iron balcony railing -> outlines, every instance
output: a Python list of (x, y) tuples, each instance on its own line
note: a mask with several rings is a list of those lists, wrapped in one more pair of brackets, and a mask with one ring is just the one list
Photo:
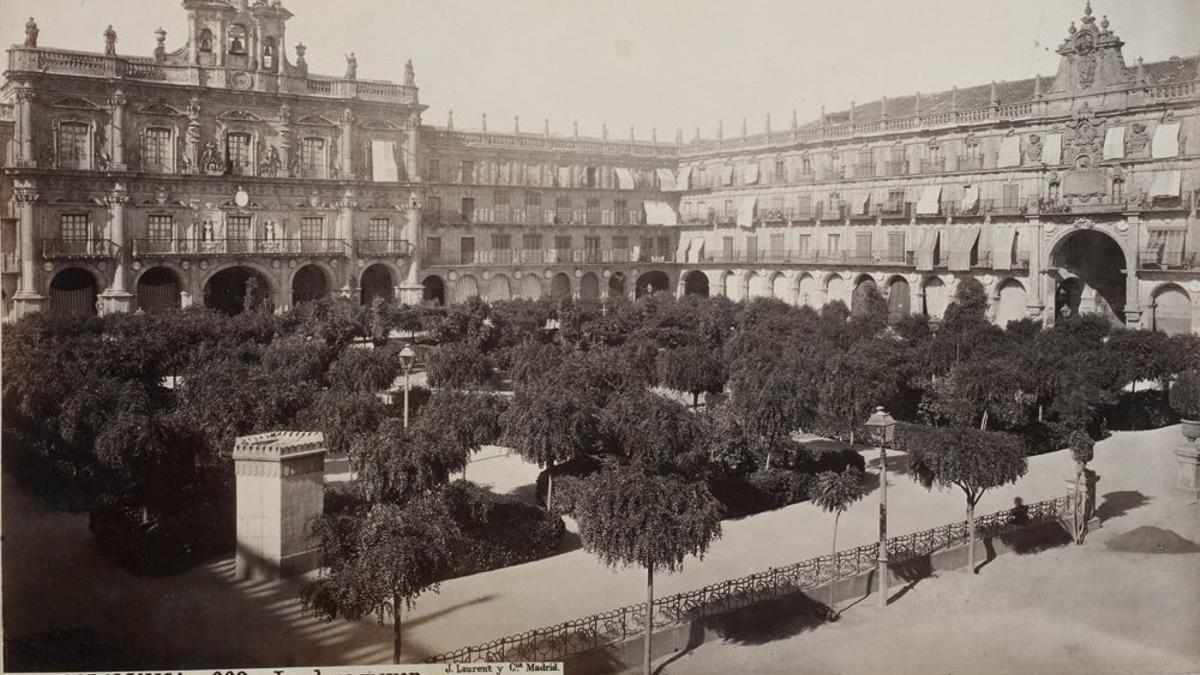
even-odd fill
[(660, 251), (652, 252), (635, 251), (631, 248), (605, 249), (554, 249), (484, 249), (472, 251), (462, 251), (457, 254), (441, 253), (425, 257), (424, 263), (431, 266), (502, 265), (602, 264), (640, 262), (675, 262), (674, 251), (664, 253)]
[(811, 264), (830, 263), (850, 265), (876, 265), (911, 266), (915, 264), (913, 252), (889, 251), (860, 252), (856, 251), (803, 249), (768, 249), (757, 251), (748, 251), (740, 250), (705, 253), (702, 261), (714, 263), (782, 263)]
[(41, 245), (42, 255), (45, 260), (73, 260), (114, 258), (119, 247), (113, 242), (106, 239), (78, 240), (55, 238), (42, 239)]
[(974, 155), (966, 155), (958, 157), (957, 171), (970, 171), (981, 170), (983, 167), (983, 157)]
[(945, 162), (944, 158), (937, 158), (933, 159), (922, 159), (920, 162), (920, 173), (924, 174), (933, 173), (941, 173), (945, 171)]
[(1169, 251), (1162, 248), (1140, 250), (1138, 254), (1139, 270), (1181, 270), (1200, 271), (1200, 252)]
[(346, 241), (339, 239), (292, 238), (266, 239), (242, 239), (234, 238), (212, 239), (134, 239), (133, 244), (133, 257), (162, 257), (183, 255), (230, 256), (295, 256), (318, 255), (346, 255)]
[(364, 239), (355, 241), (355, 250), (360, 257), (383, 256), (406, 256), (411, 255), (413, 247), (409, 241), (394, 239)]

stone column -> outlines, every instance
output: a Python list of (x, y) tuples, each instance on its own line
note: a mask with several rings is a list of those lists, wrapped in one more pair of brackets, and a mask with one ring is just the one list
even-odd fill
[(422, 211), (422, 204), (419, 193), (415, 191), (410, 194), (404, 230), (404, 239), (409, 242), (410, 252), (410, 259), (408, 269), (404, 281), (400, 286), (398, 300), (403, 304), (414, 306), (419, 305), (423, 299), (424, 290), (421, 280), (422, 255), (423, 251), (421, 215)]
[(124, 115), (127, 98), (119, 88), (114, 93), (109, 101), (112, 117), (109, 131), (110, 157), (109, 169), (116, 171), (125, 171), (127, 168), (124, 155)]
[[(1138, 275), (1138, 264), (1137, 243), (1135, 235), (1132, 241), (1127, 241), (1124, 247), (1126, 260), (1125, 299), (1124, 317), (1126, 325), (1134, 329), (1139, 326), (1142, 314), (1140, 303), (1140, 287)], [(1136, 233), (1137, 226), (1135, 224), (1134, 228)]]
[[(1027, 295), (1027, 314), (1031, 317), (1044, 319), (1045, 304), (1045, 297), (1042, 256), (1042, 234), (1039, 220), (1037, 216), (1028, 217), (1023, 231), (1018, 230), (1018, 236), (1027, 235), (1030, 243), (1029, 276), (1029, 287)], [(1051, 296), (1051, 307), (1053, 307), (1053, 297)]]
[[(1200, 500), (1200, 440), (1193, 440), (1185, 436), (1183, 442), (1175, 448), (1174, 452), (1176, 456), (1176, 474), (1173, 483), (1173, 490), (1178, 494), (1187, 498), (1191, 501)], [(1189, 429), (1189, 423), (1185, 421), (1183, 429)]]
[(406, 138), (404, 145), (404, 163), (408, 181), (415, 182), (420, 182), (420, 169), (418, 165), (419, 147), (419, 130), (421, 121), (419, 113), (413, 113), (410, 119), (409, 124), (405, 132)]
[(294, 177), (291, 172), (292, 143), (291, 118), (290, 106), (285, 103), (280, 106), (279, 116), (280, 126), (279, 130), (280, 148), (280, 159), (282, 176)]
[(189, 101), (187, 112), (188, 120), (185, 142), (185, 152), (191, 173), (199, 174), (204, 173), (203, 169), (200, 165), (200, 149), (201, 127), (200, 119), (201, 109), (200, 99), (196, 96), (192, 96)]
[(113, 242), (116, 246), (112, 284), (100, 296), (104, 314), (133, 311), (136, 297), (127, 290), (126, 278), (128, 266), (127, 255), (128, 245), (125, 226), (125, 206), (129, 200), (128, 192), (122, 184), (117, 184), (105, 198), (105, 203), (109, 206), (111, 222), (110, 235)]
[(342, 179), (347, 180), (354, 178), (353, 164), (353, 129), (354, 115), (352, 109), (348, 107), (343, 110), (341, 117), (340, 167)]
[(34, 153), (33, 140), (33, 119), (35, 95), (33, 88), (28, 85), (21, 85), (16, 90), (17, 119), (19, 124), (18, 135), (18, 142), (19, 154), (15, 165), (25, 167), (34, 167), (37, 163)]
[(14, 296), (14, 315), (18, 318), (40, 310), (43, 302), (47, 299), (37, 292), (36, 276), (37, 272), (34, 230), (35, 226), (35, 204), (39, 197), (36, 184), (32, 181), (17, 181), (14, 185), (14, 198), (19, 208), (19, 225), (20, 233), (19, 248), (21, 273), (18, 282), (18, 288)]
[(315, 568), (320, 564), (318, 547), (308, 534), (311, 521), (323, 514), (325, 440), (320, 432), (275, 431), (236, 438), (232, 457), (235, 463), (237, 541), (235, 575), (237, 579), (275, 579), (302, 574)]
[(338, 222), (338, 238), (342, 240), (347, 251), (349, 259), (345, 281), (341, 291), (342, 297), (351, 298), (355, 296), (358, 286), (355, 278), (358, 272), (357, 252), (354, 239), (354, 211), (357, 207), (358, 203), (355, 192), (348, 188), (339, 201)]

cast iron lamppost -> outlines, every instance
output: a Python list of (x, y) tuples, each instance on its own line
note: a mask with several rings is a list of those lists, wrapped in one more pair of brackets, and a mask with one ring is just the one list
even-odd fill
[(895, 421), (880, 405), (870, 417), (865, 425), (873, 441), (878, 444), (880, 463), (879, 541), (877, 558), (880, 606), (886, 608), (888, 593), (888, 556), (886, 527), (887, 517), (886, 490), (887, 483), (886, 464), (886, 446), (894, 439)]
[(410, 382), (410, 372), (415, 360), (416, 355), (410, 344), (405, 344), (399, 355), (400, 362), (404, 373), (404, 401), (403, 424), (404, 428), (407, 428), (409, 423), (409, 404)]

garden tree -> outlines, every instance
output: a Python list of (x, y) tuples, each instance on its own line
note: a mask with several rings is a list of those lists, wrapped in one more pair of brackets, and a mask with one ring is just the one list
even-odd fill
[(601, 306), (596, 302), (576, 302), (568, 298), (559, 300), (554, 315), (558, 322), (559, 335), (566, 344), (573, 345), (578, 345), (584, 337), (583, 328), (601, 314)]
[(146, 414), (124, 411), (117, 414), (96, 438), (94, 452), (100, 463), (117, 472), (127, 483), (124, 489), (135, 494), (141, 507), (141, 519), (144, 524), (150, 522), (152, 514), (168, 507), (195, 478), (198, 456), (204, 452), (204, 441), (200, 434), (189, 428), (179, 419), (167, 413)]
[(1121, 330), (1113, 333), (1104, 346), (1121, 366), (1119, 374), (1121, 384), (1130, 384), (1135, 392), (1137, 381), (1148, 380), (1159, 383), (1164, 394), (1168, 390), (1169, 381), (1177, 372), (1171, 350), (1171, 338), (1162, 332), (1145, 330)]
[(993, 357), (976, 357), (951, 366), (948, 376), (931, 386), (929, 409), (955, 426), (972, 426), (977, 424), (982, 431), (988, 429), (990, 418), (1008, 427), (1017, 427), (1026, 423), (1028, 406), (1036, 398), (1022, 390), (1025, 378), (1015, 354), (1010, 356), (999, 354)]
[(719, 355), (711, 349), (700, 344), (682, 346), (660, 352), (657, 358), (658, 381), (674, 390), (690, 393), (693, 397), (693, 408), (698, 407), (698, 398), (701, 393), (720, 393), (724, 388), (726, 380), (724, 365)]
[(631, 391), (611, 398), (599, 414), (599, 429), (609, 450), (633, 463), (644, 465), (657, 470), (678, 469), (691, 474), (704, 463), (704, 457), (698, 446), (698, 426), (696, 418), (681, 404), (643, 389)]
[(324, 342), (336, 351), (340, 351), (356, 339), (366, 336), (366, 310), (360, 305), (347, 299), (340, 299), (332, 301), (324, 300), (313, 302), (301, 303), (285, 319), (285, 323), (291, 325), (291, 332), (302, 337), (307, 337)]
[(655, 571), (676, 572), (688, 556), (703, 557), (710, 544), (721, 536), (721, 507), (703, 483), (687, 481), (677, 476), (653, 474), (637, 466), (604, 470), (596, 474), (577, 498), (575, 513), (579, 523), (579, 532), (583, 547), (611, 567), (634, 565), (646, 570), (647, 591), (644, 648), (644, 673), (651, 673), (651, 640), (653, 629), (653, 581)]
[(416, 498), (430, 493), (448, 482), (451, 474), (463, 470), (467, 460), (467, 450), (455, 443), (451, 435), (420, 425), (413, 425), (405, 429), (401, 420), (387, 418), (374, 433), (361, 435), (354, 440), (351, 449), (352, 464), (357, 472), (358, 486), (365, 500), (375, 503), (403, 504)]
[(1083, 429), (1076, 429), (1069, 433), (1067, 438), (1076, 466), (1073, 507), (1072, 509), (1074, 537), (1077, 544), (1082, 544), (1086, 533), (1087, 521), (1087, 505), (1085, 499), (1084, 485), (1087, 478), (1087, 463), (1094, 458), (1094, 441)]
[(415, 339), (416, 332), (423, 329), (422, 319), (426, 312), (425, 308), (406, 305), (400, 305), (393, 308), (391, 316), (393, 327), (399, 330), (408, 332), (410, 339)]
[(972, 277), (960, 280), (955, 292), (954, 298), (947, 307), (942, 321), (928, 345), (927, 360), (930, 366), (929, 376), (939, 376), (947, 372), (952, 365), (969, 357), (973, 351), (1003, 337), (1003, 331), (987, 319), (987, 295), (981, 283)]
[(393, 307), (383, 296), (376, 296), (372, 301), (366, 316), (366, 331), (368, 336), (377, 347), (386, 344), (393, 326), (396, 322)]
[(530, 342), (543, 342), (545, 322), (551, 317), (551, 309), (541, 302), (525, 299), (516, 299), (493, 303), (490, 315), (497, 332), (496, 347), (514, 347)]
[(723, 296), (703, 299), (690, 296), (679, 301), (686, 306), (690, 304), (697, 318), (696, 333), (709, 348), (720, 349), (725, 343), (738, 324), (741, 307)]
[(552, 509), (553, 486), (552, 469), (558, 463), (592, 450), (598, 438), (597, 418), (598, 406), (593, 394), (582, 389), (564, 367), (556, 369), (545, 376), (518, 387), (508, 409), (501, 416), (502, 444), (510, 447), (527, 460), (547, 469), (549, 480), (546, 496), (546, 509)]
[(259, 353), (259, 359), (264, 367), (280, 376), (303, 381), (311, 381), (317, 384), (324, 384), (331, 361), (335, 355), (334, 350), (323, 342), (289, 335), (280, 337), (263, 346)]
[(510, 348), (510, 373), (515, 385), (525, 384), (560, 365), (566, 352), (560, 345), (529, 341)]
[(330, 363), (327, 374), (327, 378), (331, 387), (343, 391), (374, 392), (385, 389), (393, 383), (401, 372), (399, 349), (394, 346), (367, 348), (352, 346), (345, 349)]
[(327, 390), (317, 393), (312, 404), (297, 415), (298, 426), (302, 429), (321, 432), (324, 436), (326, 447), (332, 455), (347, 455), (358, 437), (375, 432), (387, 416), (387, 407), (376, 394), (364, 391)]
[(640, 333), (632, 336), (618, 347), (593, 349), (583, 358), (594, 363), (605, 364), (613, 370), (603, 378), (612, 384), (614, 389), (621, 388), (614, 383), (621, 382), (633, 386), (653, 386), (657, 384), (656, 362), (660, 348), (653, 339)]
[(887, 302), (876, 285), (868, 282), (855, 291), (857, 301), (851, 312), (852, 322), (855, 326), (856, 331), (863, 337), (869, 337), (876, 334), (887, 326), (889, 313)]
[(963, 427), (949, 427), (941, 428), (901, 423), (897, 425), (896, 444), (899, 449), (908, 453), (910, 468), (915, 480), (928, 489), (934, 486), (957, 486), (964, 492), (967, 505), (969, 569), (975, 574), (975, 528), (974, 509), (987, 490), (1017, 481), (1028, 471), (1024, 445), (1018, 437), (1006, 433), (985, 431)]
[(732, 363), (729, 383), (731, 395), (729, 404), (738, 421), (750, 438), (756, 455), (765, 459), (759, 465), (765, 470), (770, 470), (774, 452), (785, 446), (795, 431), (811, 421), (814, 417), (811, 371), (804, 357), (793, 353), (763, 360), (744, 358)]
[(497, 395), (449, 390), (439, 390), (432, 395), (414, 422), (415, 426), (430, 437), (441, 436), (452, 446), (461, 450), (467, 459), (463, 466), (464, 479), (470, 456), (480, 450), (483, 445), (496, 444), (502, 432), (499, 419), (507, 407), (507, 399)]
[[(840, 515), (855, 502), (863, 498), (868, 492), (864, 484), (863, 474), (857, 467), (847, 466), (841, 474), (831, 471), (820, 472), (816, 475), (810, 487), (810, 499), (822, 510), (835, 513), (835, 521), (833, 535), (832, 552), (836, 557), (837, 549), (837, 532)], [(833, 589), (834, 583), (829, 583), (829, 609), (833, 610), (834, 602)]]
[(834, 433), (847, 436), (853, 445), (855, 433), (866, 420), (872, 410), (891, 401), (898, 391), (900, 367), (897, 358), (896, 344), (888, 338), (874, 338), (859, 341), (844, 351), (835, 351), (827, 358), (819, 386), (819, 402), (817, 406), (817, 416), (823, 426)]
[(705, 454), (709, 463), (729, 473), (743, 475), (753, 472), (757, 462), (752, 440), (728, 405), (698, 413), (700, 448)]
[(375, 503), (364, 516), (326, 514), (314, 522), (313, 532), (324, 564), (316, 581), (305, 588), (301, 599), (307, 611), (329, 622), (339, 617), (353, 621), (377, 614), (381, 622), (389, 615), (393, 623), (393, 656), (395, 664), (401, 662), (401, 615), (404, 608), (411, 609), (416, 598), (426, 591), (438, 589), (438, 581), (448, 567), (458, 527), (442, 500), (430, 494), (401, 506), (389, 503)]
[(465, 341), (478, 350), (485, 353), (493, 348), (499, 333), (491, 316), (492, 308), (478, 297), (471, 297), (465, 302), (445, 308), (444, 313), (430, 331), (434, 341), (443, 345), (453, 342)]
[(427, 352), (426, 363), (427, 381), (431, 386), (463, 389), (475, 387), (485, 383), (490, 373), (490, 365), (487, 357), (479, 348), (467, 341), (445, 343)]

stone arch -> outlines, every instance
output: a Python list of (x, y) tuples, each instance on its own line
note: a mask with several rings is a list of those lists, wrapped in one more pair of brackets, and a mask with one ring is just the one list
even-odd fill
[(751, 271), (746, 274), (744, 281), (746, 292), (746, 299), (762, 298), (771, 297), (771, 288), (770, 283), (766, 276), (755, 271)]
[(795, 304), (795, 284), (788, 276), (781, 272), (776, 272), (772, 275), (770, 283), (771, 293), (773, 297), (791, 305)]
[(887, 297), (889, 321), (895, 321), (910, 314), (912, 310), (911, 301), (911, 290), (908, 280), (899, 275), (894, 275), (887, 283)]
[(626, 278), (624, 272), (614, 272), (608, 280), (609, 297), (622, 297), (626, 296), (625, 283)]
[(454, 291), (454, 303), (463, 303), (473, 297), (477, 297), (481, 296), (478, 280), (473, 276), (469, 274), (462, 274), (455, 280)]
[(743, 290), (741, 281), (735, 273), (731, 271), (725, 271), (721, 277), (722, 294), (728, 299), (735, 302), (743, 300)]
[(82, 267), (72, 266), (60, 270), (54, 275), (49, 284), (49, 298), (48, 309), (50, 314), (60, 316), (93, 316), (97, 315), (98, 280), (94, 273)]
[(383, 263), (375, 263), (364, 268), (359, 279), (361, 304), (368, 305), (373, 303), (375, 297), (382, 297), (389, 302), (394, 299), (395, 276), (391, 268)]
[(932, 320), (941, 320), (944, 316), (949, 300), (949, 290), (940, 277), (933, 276), (926, 279), (922, 286), (923, 303), (922, 312)]
[(557, 300), (570, 299), (572, 286), (570, 277), (564, 273), (558, 273), (553, 276), (551, 280), (551, 296)]
[(797, 304), (816, 309), (819, 305), (819, 297), (820, 287), (817, 280), (813, 275), (806, 272), (801, 274), (796, 284), (797, 290)]
[(428, 275), (422, 282), (423, 291), (422, 294), (422, 300), (426, 302), (433, 302), (439, 305), (446, 305), (445, 283), (441, 276), (435, 275)]
[(635, 287), (635, 297), (639, 298), (648, 295), (662, 291), (670, 291), (670, 278), (667, 273), (660, 270), (651, 270), (639, 275)]
[(580, 299), (584, 301), (597, 302), (601, 299), (599, 278), (596, 273), (588, 271), (584, 274), (580, 280), (579, 293)]
[(708, 276), (703, 271), (697, 270), (693, 270), (686, 273), (683, 278), (685, 293), (687, 295), (693, 295), (708, 298), (710, 293)]
[(512, 296), (511, 285), (507, 276), (503, 274), (493, 274), (487, 282), (487, 302), (492, 303), (511, 300)]
[(1152, 329), (1172, 335), (1191, 333), (1193, 320), (1193, 302), (1189, 293), (1178, 284), (1166, 283), (1156, 288), (1151, 296), (1152, 300), (1151, 307), (1152, 311), (1151, 324)]
[(541, 281), (535, 273), (527, 273), (522, 276), (519, 285), (519, 296), (526, 299), (533, 300), (537, 300), (541, 298), (543, 290)]
[(137, 308), (147, 313), (156, 314), (180, 308), (181, 302), (182, 279), (178, 273), (170, 267), (159, 265), (145, 268), (138, 276), (136, 282)]
[[(310, 263), (300, 266), (292, 276), (291, 285), (292, 296), (291, 301), (293, 307), (304, 302), (320, 301), (330, 297), (331, 286), (329, 274), (319, 265)], [(363, 299), (366, 300), (366, 291), (364, 286)]]
[(827, 276), (825, 280), (824, 285), (826, 296), (826, 304), (836, 301), (841, 301), (845, 303), (847, 301), (846, 292), (846, 281), (839, 275), (834, 273)]
[(856, 279), (851, 297), (850, 306), (852, 312), (857, 313), (863, 309), (863, 304), (868, 293), (872, 290), (878, 290), (878, 284), (870, 275), (862, 274)]
[[(1078, 311), (1084, 314), (1100, 314), (1115, 324), (1123, 324), (1126, 304), (1128, 275), (1133, 271), (1128, 263), (1131, 259), (1122, 243), (1114, 236), (1100, 229), (1071, 229), (1058, 236), (1049, 246), (1047, 269), (1057, 269), (1061, 278), (1077, 278), (1080, 285)], [(1059, 284), (1055, 292), (1056, 313), (1073, 304), (1073, 299), (1064, 297), (1072, 286)]]
[(245, 302), (248, 296), (253, 305), (266, 301), (272, 297), (274, 293), (269, 274), (253, 263), (233, 263), (215, 270), (209, 274), (203, 285), (204, 306), (235, 316), (246, 309)]
[(1019, 280), (1012, 278), (1007, 278), (998, 285), (995, 318), (995, 323), (1001, 327), (1007, 327), (1009, 322), (1024, 319), (1027, 313), (1028, 297), (1025, 287)]

